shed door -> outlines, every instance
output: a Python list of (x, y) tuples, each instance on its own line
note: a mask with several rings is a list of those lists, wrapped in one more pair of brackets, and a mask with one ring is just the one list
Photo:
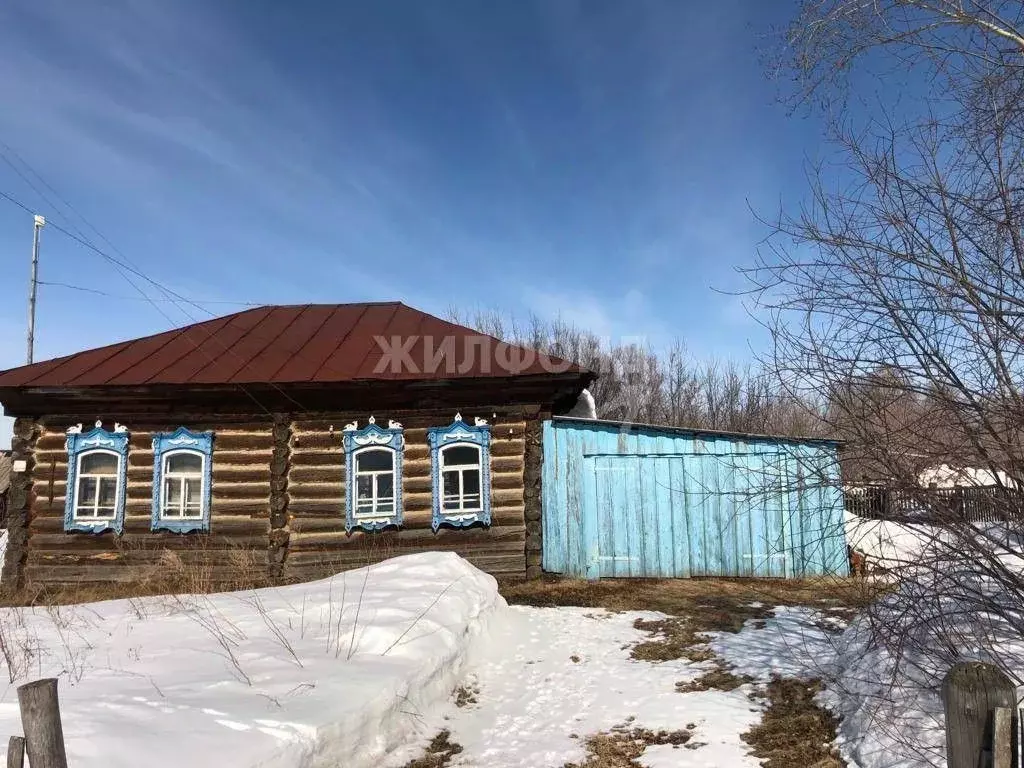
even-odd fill
[(774, 473), (765, 456), (687, 454), (683, 455), (592, 455), (595, 509), (593, 529), (588, 536), (596, 545), (587, 548), (597, 559), (595, 571), (603, 577), (772, 576), (786, 576), (785, 518)]

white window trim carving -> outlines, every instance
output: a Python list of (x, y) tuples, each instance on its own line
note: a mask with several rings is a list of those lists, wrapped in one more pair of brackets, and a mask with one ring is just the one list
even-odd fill
[[(68, 457), (68, 469), (65, 492), (65, 508), (64, 527), (65, 531), (100, 533), (110, 529), (117, 534), (123, 533), (126, 489), (126, 474), (129, 438), (128, 429), (117, 423), (113, 432), (103, 429), (102, 422), (97, 421), (94, 428), (88, 432), (83, 432), (81, 423), (67, 430), (66, 449)], [(82, 457), (94, 452), (101, 452), (115, 456), (117, 460), (114, 515), (106, 517), (86, 517), (77, 515), (78, 505), (79, 480)]]
[[(377, 425), (374, 417), (370, 416), (366, 427), (359, 429), (356, 421), (345, 425), (343, 432), (344, 436), (346, 488), (346, 532), (356, 529), (375, 531), (391, 526), (401, 526), (403, 518), (402, 495), (404, 432), (401, 423), (389, 420), (387, 429)], [(358, 494), (355, 455), (369, 449), (388, 450), (392, 455), (394, 507), (390, 513), (383, 512), (357, 513)]]

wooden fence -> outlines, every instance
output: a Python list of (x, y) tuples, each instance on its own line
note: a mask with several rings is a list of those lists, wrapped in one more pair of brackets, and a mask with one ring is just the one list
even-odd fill
[(910, 523), (940, 524), (953, 521), (976, 522), (1024, 522), (1024, 491), (997, 486), (977, 486), (949, 488), (912, 489), (877, 486), (862, 486), (844, 491), (844, 505), (847, 512), (863, 518)]

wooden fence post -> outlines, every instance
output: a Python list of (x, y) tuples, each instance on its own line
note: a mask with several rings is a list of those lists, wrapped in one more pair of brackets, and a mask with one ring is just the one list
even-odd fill
[(31, 768), (67, 768), (67, 760), (59, 708), (58, 689), (58, 681), (54, 677), (25, 684), (17, 689), (26, 749)]
[[(981, 765), (991, 765), (994, 722), (994, 711), (997, 707), (1008, 708), (1015, 712), (1015, 686), (997, 666), (979, 662), (960, 662), (953, 666), (944, 678), (942, 691), (945, 713), (947, 758), (947, 768), (977, 768)], [(987, 756), (987, 762), (980, 761), (984, 752)]]
[(25, 741), (23, 737), (17, 736), (11, 736), (9, 742), (7, 754), (7, 768), (23, 768), (24, 763), (25, 745)]
[(1013, 757), (1015, 745), (1013, 723), (1015, 710), (1010, 708), (998, 707), (993, 711), (992, 758), (992, 768), (1016, 768)]

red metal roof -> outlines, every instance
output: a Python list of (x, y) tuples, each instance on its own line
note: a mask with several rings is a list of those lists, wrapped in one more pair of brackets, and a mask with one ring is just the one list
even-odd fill
[[(305, 305), (260, 307), (153, 335), (0, 372), (0, 388), (41, 387), (45, 388), (185, 384), (325, 383), (380, 379), (409, 380), (523, 376), (557, 373), (587, 374), (584, 369), (553, 357), (501, 343), (496, 339), (396, 302), (328, 305)], [(388, 347), (401, 350), (401, 354), (385, 358)]]

